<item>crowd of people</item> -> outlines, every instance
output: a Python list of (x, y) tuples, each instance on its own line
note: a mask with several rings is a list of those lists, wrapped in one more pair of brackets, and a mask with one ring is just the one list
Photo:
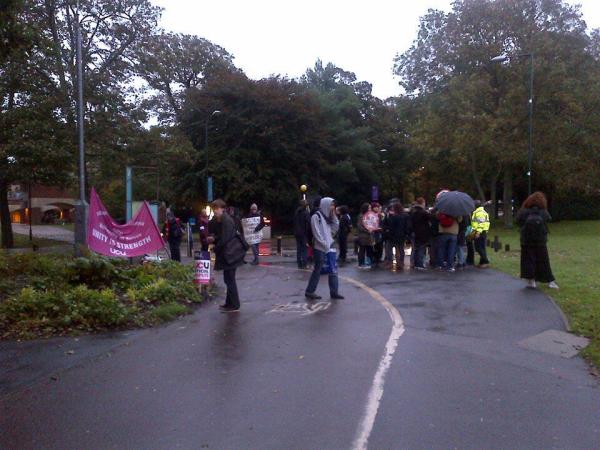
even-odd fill
[[(477, 200), (469, 214), (451, 216), (434, 207), (428, 207), (424, 198), (420, 197), (408, 208), (395, 198), (384, 207), (378, 202), (362, 203), (354, 227), (348, 206), (337, 206), (333, 197), (315, 198), (311, 208), (307, 200), (301, 200), (294, 214), (293, 224), (297, 251), (297, 267), (306, 270), (312, 263), (312, 271), (304, 294), (308, 300), (322, 299), (316, 292), (321, 276), (327, 273), (330, 298), (336, 300), (345, 298), (339, 292), (337, 266), (348, 264), (348, 242), (353, 243), (359, 268), (364, 270), (389, 269), (393, 267), (399, 272), (407, 270), (435, 270), (453, 272), (475, 265), (477, 253), (480, 257), (476, 267), (484, 269), (490, 265), (486, 250), (490, 219), (483, 203)], [(199, 226), (202, 249), (207, 251), (211, 243), (216, 257), (215, 270), (223, 270), (227, 291), (225, 304), (221, 305), (222, 312), (239, 312), (240, 304), (235, 272), (245, 261), (246, 252), (252, 247), (253, 260), (251, 264), (258, 264), (259, 255), (257, 242), (249, 246), (244, 238), (244, 228), (241, 222), (245, 219), (253, 219), (251, 229), (245, 233), (258, 233), (266, 225), (256, 204), (251, 205), (248, 214), (243, 218), (219, 199), (211, 204), (215, 216), (209, 221), (205, 213), (200, 217)], [(558, 288), (551, 269), (547, 247), (548, 223), (551, 219), (544, 194), (538, 191), (526, 199), (516, 217), (516, 221), (521, 230), (521, 276), (530, 288), (535, 288), (537, 282), (548, 283), (550, 288)], [(178, 221), (171, 215), (164, 227), (172, 249), (180, 237)], [(410, 247), (410, 257), (407, 262), (406, 251)], [(438, 193), (437, 200), (448, 191)]]

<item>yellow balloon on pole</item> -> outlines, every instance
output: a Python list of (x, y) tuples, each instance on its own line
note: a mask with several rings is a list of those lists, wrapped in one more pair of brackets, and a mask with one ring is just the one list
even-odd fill
[(308, 188), (306, 188), (308, 187), (304, 184), (300, 186), (300, 189), (302, 192), (306, 192)]

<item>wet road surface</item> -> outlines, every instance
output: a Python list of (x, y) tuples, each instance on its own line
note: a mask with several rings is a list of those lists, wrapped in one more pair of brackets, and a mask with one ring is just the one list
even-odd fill
[[(309, 275), (277, 261), (278, 266), (244, 267), (238, 275), (243, 309), (239, 314), (219, 314), (216, 302), (203, 306), (193, 315), (164, 327), (110, 336), (19, 344), (1, 343), (2, 365), (12, 368), (0, 377), (0, 448), (15, 449), (111, 449), (284, 448), (325, 449), (352, 448), (392, 325), (388, 312), (366, 291), (342, 279), (341, 290), (347, 299), (332, 303), (328, 302), (326, 276), (318, 286), (324, 301), (308, 309), (302, 295)], [(493, 271), (470, 271), (452, 274), (432, 272), (418, 273), (363, 272), (348, 266), (340, 274), (374, 288), (400, 312), (406, 329), (393, 356), (368, 444), (371, 449), (438, 448), (597, 448), (600, 441), (600, 387), (581, 358), (566, 359), (517, 347), (517, 342), (546, 330), (565, 328), (559, 312), (542, 293), (524, 290), (519, 281)], [(66, 356), (64, 349), (75, 347), (75, 355)]]

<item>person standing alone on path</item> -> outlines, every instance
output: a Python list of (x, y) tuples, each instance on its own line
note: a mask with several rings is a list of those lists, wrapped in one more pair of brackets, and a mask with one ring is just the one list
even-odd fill
[(340, 206), (339, 209), (339, 228), (338, 235), (339, 255), (338, 259), (341, 264), (346, 263), (347, 255), (347, 247), (348, 237), (352, 230), (352, 224), (351, 219), (349, 214), (349, 210), (347, 206)]
[[(260, 218), (258, 223), (254, 230), (254, 233), (258, 233), (260, 231), (265, 227), (265, 223), (263, 218), (261, 212), (258, 211), (258, 206), (255, 204), (251, 204), (249, 213), (243, 218), (247, 219), (254, 218)], [(251, 245), (252, 250), (253, 254), (253, 261), (250, 263), (253, 265), (259, 265), (259, 242)]]
[(305, 200), (300, 200), (300, 205), (296, 210), (294, 217), (294, 233), (296, 241), (297, 255), (297, 264), (299, 269), (306, 269), (308, 262), (307, 258), (308, 256), (308, 239), (310, 226), (310, 213), (307, 201)]
[(485, 210), (480, 200), (475, 200), (475, 209), (471, 217), (471, 221), (472, 233), (474, 233), (474, 249), (480, 256), (479, 268), (485, 268), (489, 267), (489, 261), (487, 257), (486, 244), (488, 232), (490, 228), (490, 222), (488, 213)]
[(548, 232), (547, 223), (552, 219), (547, 209), (547, 201), (545, 195), (541, 192), (535, 192), (526, 199), (516, 217), (516, 221), (521, 229), (520, 239), (521, 241), (521, 278), (526, 279), (530, 288), (536, 288), (536, 281), (539, 282), (549, 283), (548, 287), (555, 289), (559, 288), (551, 269), (547, 245), (547, 240)]
[(222, 312), (237, 312), (240, 308), (240, 303), (236, 280), (236, 269), (244, 263), (243, 258), (248, 247), (235, 250), (240, 253), (239, 257), (232, 257), (235, 249), (235, 245), (241, 246), (241, 237), (236, 227), (234, 219), (225, 212), (226, 203), (222, 200), (217, 198), (212, 204), (214, 214), (210, 228), (215, 234), (209, 238), (209, 242), (214, 243), (215, 258), (215, 271), (223, 270), (223, 276), (227, 289), (225, 304), (219, 306)]
[[(305, 294), (306, 298), (313, 300), (322, 299), (316, 293), (321, 274), (321, 269), (324, 263), (328, 253), (334, 244), (334, 234), (339, 230), (339, 222), (335, 210), (335, 204), (333, 198), (326, 197), (321, 200), (319, 209), (311, 218), (311, 228), (313, 236), (314, 254), (314, 263), (313, 270), (306, 289)], [(339, 294), (339, 285), (337, 271), (334, 267), (328, 274), (328, 280), (331, 299), (343, 299), (344, 297)]]
[(169, 245), (170, 252), (172, 260), (180, 262), (181, 258), (180, 250), (183, 233), (179, 219), (169, 210), (166, 215), (166, 221), (163, 227), (162, 231)]

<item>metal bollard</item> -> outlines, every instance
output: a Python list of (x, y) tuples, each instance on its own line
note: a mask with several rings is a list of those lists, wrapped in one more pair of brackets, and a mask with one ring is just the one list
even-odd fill
[(494, 243), (494, 251), (497, 252), (502, 248), (502, 246), (501, 242), (498, 241)]
[(505, 246), (505, 252), (510, 252), (510, 246), (511, 245), (507, 244)]
[(278, 236), (277, 239), (277, 254), (280, 255), (282, 254), (282, 236)]

